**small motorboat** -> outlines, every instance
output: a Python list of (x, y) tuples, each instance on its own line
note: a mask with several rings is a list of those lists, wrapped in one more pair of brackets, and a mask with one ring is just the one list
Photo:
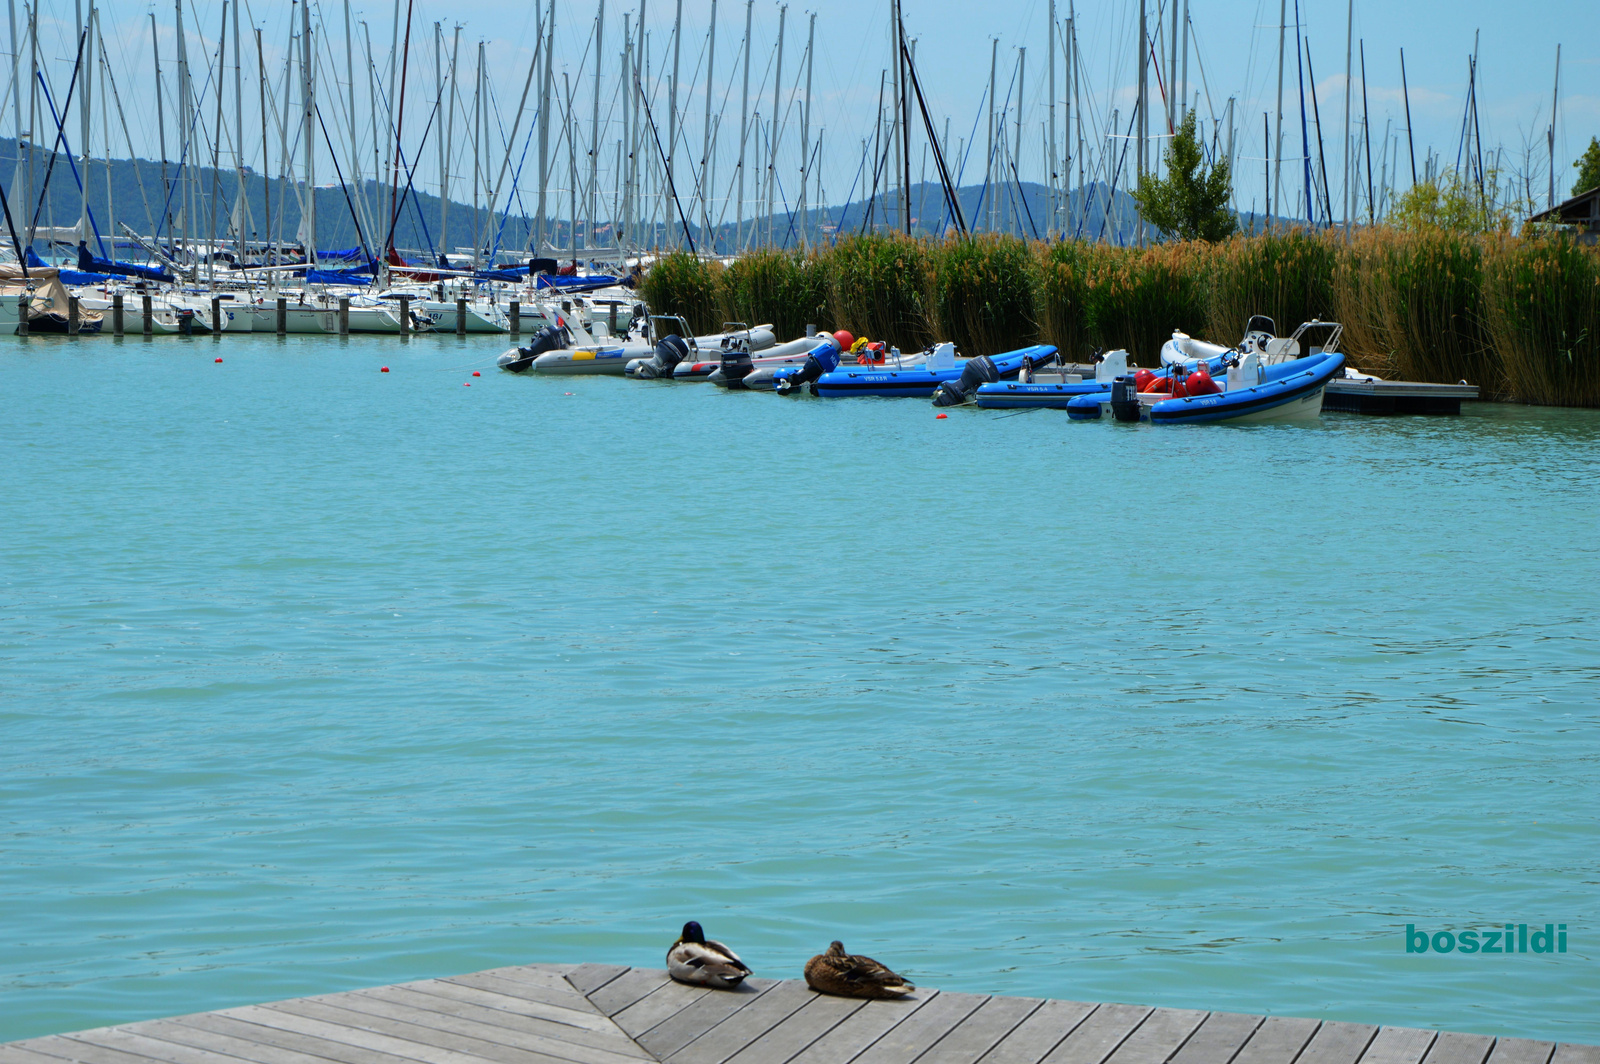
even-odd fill
[(788, 367), (799, 367), (822, 345), (830, 345), (836, 350), (844, 350), (852, 341), (848, 332), (831, 335), (825, 333), (809, 337), (803, 337), (768, 349), (759, 356), (753, 356), (741, 345), (725, 348), (720, 366), (707, 377), (711, 383), (727, 388), (771, 391), (779, 370)]
[[(1316, 320), (1302, 324), (1290, 338), (1274, 337), (1270, 318), (1254, 316), (1239, 347), (1218, 356), (1226, 375), (1220, 382), (1212, 376), (1210, 349), (1218, 347), (1178, 334), (1163, 349), (1164, 368), (1162, 376), (1147, 371), (1117, 379), (1108, 391), (1081, 396), (1068, 403), (1069, 418), (1090, 421), (1109, 416), (1119, 421), (1173, 424), (1226, 421), (1271, 422), (1310, 420), (1319, 416), (1327, 383), (1344, 371), (1344, 355), (1336, 350), (1343, 331), (1341, 324)], [(1301, 355), (1301, 339), (1312, 330), (1328, 330), (1326, 341)]]
[(810, 385), (812, 393), (826, 398), (867, 396), (890, 397), (930, 397), (945, 383), (960, 384), (965, 373), (972, 392), (983, 382), (1013, 378), (1021, 371), (1025, 358), (1037, 363), (1057, 353), (1053, 345), (1036, 345), (992, 357), (983, 355), (971, 360), (958, 357), (954, 343), (944, 342), (932, 348), (921, 365), (907, 368), (881, 368), (874, 366), (842, 366), (822, 375)]
[(1043, 408), (1065, 409), (1070, 401), (1078, 396), (1109, 390), (1112, 382), (1127, 373), (1128, 352), (1122, 349), (1095, 355), (1095, 372), (1088, 380), (1080, 374), (1067, 372), (1064, 366), (1047, 369), (1023, 368), (1015, 381), (1002, 381), (981, 384), (976, 390), (975, 401), (979, 407), (992, 409)]
[[(763, 351), (774, 346), (776, 339), (769, 324), (752, 329), (739, 323), (725, 323), (723, 333), (694, 337), (684, 319), (676, 316), (652, 315), (650, 319), (653, 335), (678, 341), (664, 350), (659, 341), (652, 349), (648, 346), (625, 366), (626, 375), (635, 379), (705, 380), (720, 366), (726, 343), (735, 339), (742, 340), (750, 352)], [(666, 326), (677, 325), (676, 330), (668, 332)]]

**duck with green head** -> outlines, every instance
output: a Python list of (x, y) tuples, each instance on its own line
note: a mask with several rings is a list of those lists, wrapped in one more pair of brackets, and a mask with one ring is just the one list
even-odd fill
[(720, 942), (706, 939), (700, 924), (694, 920), (685, 924), (678, 940), (672, 945), (667, 955), (667, 968), (669, 976), (677, 982), (720, 989), (734, 989), (752, 972), (733, 951)]

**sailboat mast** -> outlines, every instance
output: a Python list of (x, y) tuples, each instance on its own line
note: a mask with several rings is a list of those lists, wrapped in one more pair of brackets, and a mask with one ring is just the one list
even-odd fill
[[(159, 45), (159, 36), (154, 11), (150, 15), (152, 31), (152, 40), (155, 68), (155, 90), (162, 185), (164, 206), (170, 208), (170, 186), (168, 174), (163, 99)], [(167, 209), (163, 221), (170, 230), (170, 209)]]
[(802, 159), (800, 191), (798, 200), (799, 233), (801, 248), (808, 246), (807, 210), (809, 199), (809, 184), (811, 177), (810, 125), (811, 121), (813, 70), (814, 65), (813, 54), (816, 14), (812, 12), (809, 19), (808, 40), (806, 52), (807, 59), (805, 103), (802, 121)]
[(782, 80), (783, 48), (787, 4), (780, 4), (780, 16), (776, 60), (776, 72), (773, 84), (773, 109), (770, 118), (769, 155), (766, 208), (767, 220), (767, 241), (770, 247), (774, 242), (774, 229), (776, 170), (776, 158), (780, 127), (779, 93)]
[[(674, 179), (674, 164), (677, 145), (677, 130), (682, 20), (682, 0), (677, 0), (673, 34), (673, 69), (670, 84), (670, 105), (668, 117), (669, 131), (666, 159), (666, 184), (668, 188), (675, 188)], [(674, 235), (674, 244), (678, 239)]]
[(393, 183), (390, 201), (390, 213), (388, 229), (388, 247), (383, 249), (385, 256), (394, 245), (394, 238), (401, 207), (399, 200), (398, 180), (401, 168), (399, 164), (404, 114), (404, 106), (408, 69), (413, 0), (407, 0), (404, 42), (401, 55), (399, 93), (395, 125), (395, 165), (393, 169)]
[(1274, 143), (1266, 154), (1272, 157), (1273, 178), (1268, 199), (1268, 212), (1269, 224), (1275, 224), (1274, 220), (1280, 211), (1283, 129), (1283, 102), (1284, 54), (1286, 39), (1287, 0), (1280, 0), (1280, 31), (1278, 65), (1276, 121)]
[(1047, 207), (1048, 216), (1047, 237), (1053, 238), (1057, 229), (1057, 180), (1058, 176), (1056, 130), (1056, 35), (1055, 0), (1050, 0), (1048, 7), (1049, 33), (1048, 40), (1048, 73), (1047, 84), (1048, 98), (1047, 119), (1048, 123), (1047, 166), (1049, 201)]
[(80, 39), (84, 42), (80, 52), (81, 69), (77, 72), (83, 84), (79, 96), (82, 142), (80, 147), (81, 179), (80, 197), (81, 202), (78, 237), (80, 245), (85, 243), (91, 232), (88, 201), (91, 148), (90, 141), (92, 114), (92, 99), (93, 41), (90, 29), (94, 16), (94, 0), (90, 0), (88, 19), (84, 21), (80, 11), (78, 27)]
[(747, 150), (749, 135), (749, 92), (751, 53), (751, 35), (754, 0), (747, 0), (747, 10), (743, 49), (743, 86), (741, 102), (741, 125), (738, 168), (738, 194), (736, 232), (736, 246), (742, 251), (745, 247), (745, 235), (743, 227), (743, 211), (745, 204), (745, 189)]
[(1351, 135), (1353, 34), (1353, 0), (1348, 0), (1347, 13), (1347, 45), (1344, 111), (1343, 152), (1344, 188), (1343, 193), (1345, 239), (1349, 239), (1353, 222), (1352, 211), (1352, 194), (1353, 168)]
[(304, 238), (306, 242), (307, 261), (313, 266), (317, 265), (314, 149), (313, 124), (315, 105), (315, 70), (312, 59), (312, 35), (308, 2), (301, 2), (302, 23), (301, 46), (304, 149), (305, 147), (304, 180), (306, 192), (304, 203)]
[(595, 26), (594, 51), (594, 88), (591, 113), (591, 132), (589, 156), (589, 176), (586, 203), (586, 222), (584, 243), (586, 250), (594, 246), (594, 230), (598, 191), (599, 131), (598, 115), (601, 92), (601, 76), (603, 56), (603, 30), (605, 10), (605, 0), (599, 0)]
[[(228, 0), (222, 0), (222, 22), (218, 40), (218, 62), (216, 86), (216, 121), (213, 129), (212, 174), (209, 219), (208, 252), (208, 285), (214, 287), (217, 240), (217, 212), (220, 195), (220, 178), (219, 174), (224, 96), (224, 82)], [(213, 323), (214, 328), (221, 323)]]
[(708, 32), (707, 71), (705, 86), (705, 105), (702, 142), (700, 193), (700, 209), (702, 221), (702, 244), (707, 246), (710, 251), (715, 252), (715, 242), (711, 234), (711, 224), (709, 214), (709, 165), (711, 149), (711, 117), (714, 77), (716, 26), (716, 0), (710, 0), (710, 19)]

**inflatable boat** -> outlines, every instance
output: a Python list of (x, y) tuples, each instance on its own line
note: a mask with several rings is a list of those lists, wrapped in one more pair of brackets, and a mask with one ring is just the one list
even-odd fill
[(959, 384), (972, 363), (972, 371), (968, 377), (974, 391), (984, 379), (1000, 380), (1017, 376), (1026, 358), (1038, 362), (1055, 354), (1057, 349), (1050, 345), (1036, 345), (992, 357), (979, 355), (976, 359), (958, 359), (954, 344), (946, 342), (935, 346), (921, 367), (892, 369), (863, 366), (838, 368), (822, 375), (810, 385), (813, 394), (828, 398), (873, 396), (884, 397), (931, 397), (943, 383)]
[(1197, 394), (1175, 395), (1163, 392), (1141, 392), (1130, 376), (1116, 381), (1110, 391), (1077, 397), (1067, 406), (1070, 419), (1091, 420), (1110, 417), (1122, 422), (1147, 421), (1153, 424), (1178, 424), (1228, 421), (1249, 422), (1274, 422), (1312, 420), (1320, 415), (1326, 385), (1344, 369), (1344, 355), (1334, 350), (1274, 364), (1263, 364), (1255, 351), (1229, 360), (1225, 386)]
[(979, 407), (992, 409), (1045, 408), (1065, 409), (1071, 400), (1079, 396), (1109, 390), (1112, 382), (1127, 373), (1128, 351), (1119, 349), (1096, 357), (1094, 376), (1088, 379), (1059, 367), (1054, 371), (1047, 370), (1037, 371), (1025, 369), (1015, 381), (1003, 381), (983, 384), (976, 389), (975, 399)]

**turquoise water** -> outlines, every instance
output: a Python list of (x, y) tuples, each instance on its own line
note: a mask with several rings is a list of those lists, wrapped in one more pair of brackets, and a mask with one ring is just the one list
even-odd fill
[[(1600, 643), (1597, 639), (1600, 412), (1473, 406), (1459, 419), (1325, 417), (1315, 427), (1132, 427), (958, 408), (943, 421), (921, 400), (787, 400), (682, 384), (468, 375), (504, 341), (234, 338), (5, 342), (0, 366), (0, 1040), (537, 960), (656, 964), (686, 918), (733, 944), (761, 975), (791, 976), (833, 937), (938, 988), (1322, 1017), (1600, 1042)], [(1459, 929), (1565, 922), (1569, 951), (1551, 955), (1406, 955), (1404, 928)]]

